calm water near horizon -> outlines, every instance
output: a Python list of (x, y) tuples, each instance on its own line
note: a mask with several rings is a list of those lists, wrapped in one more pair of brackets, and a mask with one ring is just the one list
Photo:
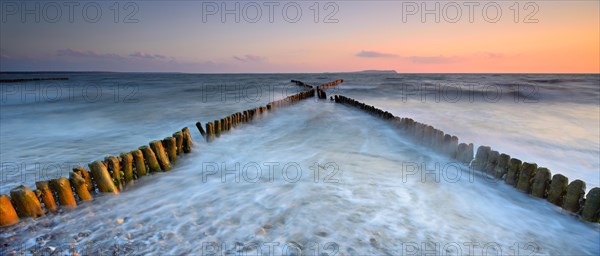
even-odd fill
[[(479, 254), (500, 252), (504, 255), (600, 255), (600, 225), (582, 222), (561, 212), (557, 207), (518, 192), (500, 182), (495, 182), (462, 168), (450, 177), (439, 167), (451, 161), (411, 142), (387, 123), (346, 106), (312, 99), (272, 112), (251, 125), (236, 129), (210, 144), (204, 142), (195, 126), (196, 121), (207, 122), (291, 95), (303, 89), (289, 82), (294, 79), (317, 85), (337, 79), (344, 79), (344, 84), (327, 90), (328, 95), (341, 94), (435, 127), (459, 137), (460, 142), (488, 145), (498, 151), (565, 175), (571, 180), (580, 179), (587, 183), (587, 191), (600, 185), (600, 74), (407, 74), (328, 73), (318, 74), (207, 74), (147, 73), (86, 73), (10, 74), (2, 73), (0, 80), (36, 76), (69, 77), (69, 81), (48, 81), (1, 84), (0, 133), (1, 168), (0, 193), (5, 194), (20, 183), (34, 188), (35, 181), (67, 176), (72, 167), (134, 149), (156, 139), (161, 139), (186, 126), (190, 128), (195, 143), (192, 154), (185, 155), (171, 172), (146, 177), (117, 197), (102, 196), (93, 204), (85, 204), (68, 213), (25, 222), (3, 230), (0, 237), (7, 250), (55, 247), (67, 250), (70, 244), (79, 250), (142, 254), (199, 254), (213, 250), (223, 254), (264, 254), (270, 248), (281, 254), (286, 252), (310, 255), (396, 255), (415, 251), (457, 254)], [(408, 175), (405, 168), (416, 164), (426, 166), (431, 176)]]

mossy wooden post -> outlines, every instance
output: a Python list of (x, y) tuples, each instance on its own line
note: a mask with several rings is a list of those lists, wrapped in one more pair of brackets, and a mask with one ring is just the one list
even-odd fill
[(505, 179), (505, 183), (509, 185), (516, 186), (518, 177), (519, 177), (520, 169), (522, 164), (521, 160), (515, 158), (511, 158), (509, 162), (508, 169), (508, 171)]
[(169, 161), (173, 164), (175, 164), (177, 161), (177, 150), (176, 139), (173, 137), (166, 137), (162, 142), (165, 149), (169, 158)]
[(565, 176), (561, 174), (555, 174), (552, 178), (548, 191), (547, 201), (553, 204), (558, 206), (562, 206), (563, 202), (564, 195), (566, 194), (566, 189), (568, 185), (568, 178)]
[(510, 159), (510, 155), (508, 155), (503, 153), (498, 156), (497, 166), (494, 169), (494, 175), (496, 179), (503, 179), (503, 178), (507, 173)]
[(4, 195), (0, 195), (0, 227), (5, 227), (10, 226), (19, 222), (19, 218), (8, 196), (3, 194)]
[(488, 157), (491, 150), (492, 149), (488, 146), (480, 146), (477, 150), (477, 152), (475, 156), (475, 160), (471, 163), (471, 167), (477, 170), (484, 171), (485, 171), (485, 167), (488, 161)]
[(221, 133), (221, 121), (219, 120), (215, 120), (214, 122), (215, 130), (215, 134), (217, 138), (220, 137)]
[(20, 185), (10, 191), (10, 195), (11, 199), (19, 217), (30, 217), (34, 218), (41, 217), (45, 215), (40, 203), (37, 197), (33, 191), (26, 186)]
[(580, 210), (582, 205), (581, 204), (583, 200), (586, 188), (585, 182), (578, 180), (573, 180), (567, 187), (567, 191), (564, 197), (564, 200), (562, 208), (567, 211), (574, 213), (578, 213)]
[(48, 211), (52, 213), (55, 213), (57, 209), (56, 204), (53, 193), (52, 192), (49, 186), (48, 181), (39, 181), (35, 183), (37, 191), (39, 191), (41, 200), (44, 205), (44, 208)]
[(68, 179), (64, 177), (59, 178), (50, 180), (50, 185), (52, 189), (56, 192), (60, 205), (72, 208), (76, 207), (76, 202), (70, 183)]
[(196, 126), (198, 129), (200, 133), (203, 137), (206, 137), (206, 133), (203, 128), (201, 122), (197, 122), (196, 125)]
[(84, 168), (80, 166), (76, 167), (74, 167), (72, 171), (76, 173), (84, 179), (85, 181), (89, 192), (92, 193), (95, 191), (95, 187), (92, 181), (90, 173)]
[(592, 189), (591, 189), (586, 196), (585, 203), (583, 207), (582, 214), (582, 218), (587, 221), (594, 222), (600, 222), (600, 188), (596, 187)]
[(125, 185), (127, 185), (133, 182), (134, 178), (133, 171), (133, 157), (131, 153), (122, 153), (120, 154), (121, 162), (121, 167), (123, 175), (123, 181)]
[(160, 172), (161, 168), (155, 154), (152, 149), (148, 146), (142, 146), (138, 149), (142, 151), (144, 158), (146, 161), (148, 168), (149, 173)]
[(212, 122), (208, 122), (206, 125), (207, 134), (206, 141), (208, 142), (212, 142), (214, 140), (215, 136), (215, 131), (214, 124)]
[(121, 169), (120, 160), (118, 157), (114, 156), (109, 156), (105, 158), (105, 160), (108, 171), (111, 176), (116, 187), (121, 191), (123, 187), (122, 182)]
[(488, 153), (487, 160), (485, 167), (482, 171), (483, 171), (489, 175), (496, 177), (495, 176), (495, 169), (498, 163), (499, 153), (499, 152), (494, 150), (490, 150)]
[(139, 150), (135, 150), (131, 151), (131, 155), (133, 156), (135, 168), (135, 176), (138, 180), (142, 177), (147, 175), (147, 170), (146, 165), (142, 151), (138, 149)]
[(192, 148), (193, 143), (190, 131), (189, 130), (186, 126), (182, 129), (183, 139), (183, 145), (182, 145), (184, 154), (185, 153), (190, 153)]
[[(160, 141), (153, 141), (149, 143), (151, 148), (155, 155), (159, 164), (161, 169), (164, 171), (168, 171), (171, 169), (171, 165), (167, 154), (163, 147), (162, 142)], [(184, 141), (184, 146), (185, 144), (185, 139)]]
[(538, 168), (535, 175), (533, 179), (533, 183), (531, 187), (531, 195), (540, 198), (546, 198), (547, 194), (547, 190), (548, 190), (551, 179), (551, 171), (546, 168), (541, 167), (539, 168)]
[(118, 189), (115, 185), (105, 165), (102, 161), (97, 160), (89, 164), (88, 166), (99, 192), (104, 193), (111, 193), (118, 194)]
[(178, 132), (173, 133), (173, 136), (176, 140), (177, 151), (177, 155), (179, 155), (183, 153), (183, 135), (181, 131), (176, 131)]
[(533, 178), (535, 175), (537, 168), (537, 164), (533, 163), (523, 162), (520, 171), (517, 184), (516, 186), (517, 190), (518, 190), (525, 193), (530, 193), (531, 191), (531, 185)]
[(69, 177), (70, 182), (74, 189), (76, 194), (80, 201), (92, 201), (92, 197), (89, 192), (85, 179), (75, 172), (70, 172)]

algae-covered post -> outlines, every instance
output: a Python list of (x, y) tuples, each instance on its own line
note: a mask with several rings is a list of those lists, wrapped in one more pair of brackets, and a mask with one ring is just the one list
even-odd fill
[[(156, 157), (161, 169), (164, 171), (167, 171), (171, 169), (171, 165), (169, 160), (167, 154), (164, 149), (161, 141), (153, 141), (149, 143), (149, 144)], [(185, 144), (185, 139), (184, 140), (184, 146)], [(184, 137), (185, 138), (185, 134)]]
[(160, 172), (161, 168), (159, 164), (155, 154), (152, 149), (148, 146), (143, 145), (138, 149), (142, 151), (142, 152), (147, 164), (149, 173)]
[(136, 179), (140, 179), (142, 177), (147, 175), (147, 170), (146, 165), (142, 151), (138, 149), (139, 150), (135, 150), (131, 151), (132, 156), (133, 156), (135, 167), (135, 175)]
[(131, 153), (122, 153), (120, 154), (121, 162), (121, 167), (123, 175), (123, 180), (126, 185), (127, 185), (133, 182), (133, 176), (134, 178), (133, 171), (133, 157)]
[(162, 142), (165, 149), (169, 158), (169, 161), (174, 164), (177, 162), (177, 148), (176, 139), (173, 137), (165, 137)]
[(88, 165), (89, 168), (97, 188), (98, 188), (99, 192), (106, 193), (112, 193), (117, 194), (119, 190), (115, 185), (106, 167), (102, 161), (97, 160), (93, 162)]
[(91, 201), (92, 197), (90, 193), (89, 194), (88, 186), (84, 178), (79, 175), (79, 173), (75, 172), (70, 172), (69, 177), (70, 182), (74, 189), (76, 194), (80, 201)]

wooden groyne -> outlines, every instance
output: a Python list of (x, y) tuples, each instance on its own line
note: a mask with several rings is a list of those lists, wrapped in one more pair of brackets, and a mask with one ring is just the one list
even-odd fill
[[(161, 140), (155, 140), (132, 151), (115, 156), (108, 156), (103, 160), (96, 160), (89, 164), (87, 169), (80, 166), (73, 169), (68, 178), (63, 177), (47, 181), (36, 181), (36, 191), (22, 185), (10, 190), (10, 197), (6, 195), (0, 195), (0, 227), (13, 225), (19, 222), (20, 218), (37, 218), (58, 212), (59, 208), (74, 208), (79, 204), (94, 201), (93, 197), (103, 194), (118, 194), (125, 188), (132, 185), (135, 181), (153, 173), (170, 171), (181, 154), (191, 153), (193, 142), (189, 129), (186, 127)], [(261, 106), (232, 114), (220, 119), (206, 123), (206, 131), (200, 122), (195, 123), (201, 134), (209, 143), (237, 126), (249, 123), (275, 109), (295, 104), (302, 100), (314, 97), (316, 90), (310, 86), (310, 89), (267, 104), (266, 106)]]
[(381, 109), (341, 95), (334, 95), (335, 102), (354, 107), (390, 122), (401, 131), (407, 134), (415, 143), (431, 149), (447, 157), (469, 166), (471, 169), (478, 170), (496, 179), (504, 181), (506, 185), (511, 186), (522, 192), (547, 201), (560, 207), (568, 213), (573, 214), (586, 221), (600, 223), (600, 188), (596, 187), (592, 189), (585, 195), (586, 185), (584, 181), (576, 180), (569, 183), (568, 178), (561, 174), (556, 174), (552, 176), (550, 170), (530, 162), (524, 162), (519, 159), (510, 157), (510, 155), (493, 150), (488, 146), (480, 146), (474, 155), (473, 143), (459, 143), (458, 137), (446, 133), (432, 126), (418, 122), (410, 118), (397, 117), (390, 113)]
[(24, 82), (43, 81), (56, 81), (69, 80), (69, 78), (65, 77), (62, 77), (58, 78), (35, 78), (17, 79), (0, 79), (0, 83), (17, 83)]

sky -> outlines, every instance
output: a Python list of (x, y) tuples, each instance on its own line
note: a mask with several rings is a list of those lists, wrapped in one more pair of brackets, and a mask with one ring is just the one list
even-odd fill
[(403, 73), (600, 73), (600, 1), (476, 1), (460, 2), (438, 1), (165, 1), (4, 1), (0, 2), (0, 71), (89, 71), (231, 73), (343, 72), (365, 70), (393, 70)]

